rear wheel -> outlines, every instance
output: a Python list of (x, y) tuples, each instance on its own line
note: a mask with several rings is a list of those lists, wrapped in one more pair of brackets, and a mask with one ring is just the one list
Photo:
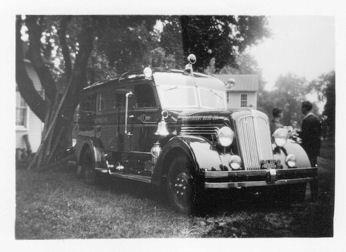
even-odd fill
[(99, 173), (98, 175), (95, 169), (95, 162), (92, 153), (92, 152), (89, 148), (87, 149), (86, 149), (82, 155), (80, 164), (81, 166), (81, 177), (86, 184), (98, 184), (96, 183), (100, 180), (98, 179)]
[(185, 214), (190, 214), (196, 202), (196, 192), (194, 184), (194, 179), (191, 172), (192, 170), (192, 165), (189, 159), (185, 156), (180, 156), (173, 160), (169, 167), (167, 178), (167, 190), (169, 199), (172, 206), (179, 212)]

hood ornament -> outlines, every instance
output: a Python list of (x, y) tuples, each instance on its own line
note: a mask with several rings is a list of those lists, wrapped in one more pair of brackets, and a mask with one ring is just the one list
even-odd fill
[(167, 128), (167, 124), (165, 120), (168, 116), (168, 112), (166, 111), (162, 111), (161, 115), (162, 115), (161, 121), (158, 124), (157, 131), (156, 129), (155, 135), (164, 136), (170, 135), (169, 134), (169, 132)]

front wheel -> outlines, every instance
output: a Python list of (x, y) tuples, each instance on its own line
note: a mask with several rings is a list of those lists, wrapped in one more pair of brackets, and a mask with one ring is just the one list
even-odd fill
[(183, 156), (179, 156), (178, 158), (174, 159), (169, 167), (167, 178), (167, 187), (168, 197), (172, 206), (179, 212), (185, 214), (190, 214), (196, 202), (195, 197), (194, 179), (191, 172), (192, 170), (192, 165), (190, 161), (187, 157)]

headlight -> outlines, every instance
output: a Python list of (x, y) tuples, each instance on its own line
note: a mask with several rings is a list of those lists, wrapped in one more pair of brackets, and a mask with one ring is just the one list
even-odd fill
[(230, 160), (229, 165), (233, 170), (237, 170), (241, 168), (241, 159), (240, 157), (236, 155), (232, 155)]
[(291, 154), (289, 154), (286, 158), (286, 164), (289, 165), (287, 166), (291, 168), (296, 167), (296, 159), (295, 155)]
[(234, 133), (230, 127), (224, 126), (218, 130), (217, 135), (217, 139), (219, 144), (224, 147), (227, 147), (231, 145), (233, 141), (234, 135)]
[(280, 128), (276, 130), (273, 134), (274, 139), (277, 146), (282, 147), (286, 144), (288, 137), (288, 130), (284, 128)]

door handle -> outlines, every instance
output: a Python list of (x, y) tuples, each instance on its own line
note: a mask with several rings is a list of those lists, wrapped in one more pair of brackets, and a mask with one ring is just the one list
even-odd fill
[(125, 132), (124, 130), (125, 135), (128, 135), (129, 136), (133, 134), (128, 131), (128, 116), (129, 118), (128, 111), (128, 107), (129, 103), (128, 105), (129, 97), (131, 97), (133, 95), (132, 91), (130, 91), (126, 93), (125, 98), (126, 96), (125, 103)]

